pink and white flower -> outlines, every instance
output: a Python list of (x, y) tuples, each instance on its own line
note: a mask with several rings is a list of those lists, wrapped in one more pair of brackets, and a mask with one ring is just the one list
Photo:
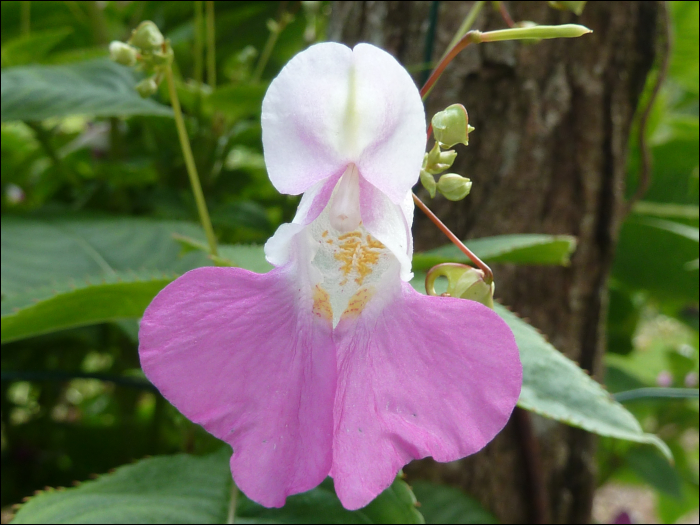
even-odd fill
[(282, 225), (265, 246), (267, 258), (276, 268), (262, 275), (237, 268), (200, 268), (187, 273), (161, 291), (148, 308), (140, 326), (140, 357), (146, 375), (183, 414), (232, 446), (231, 469), (235, 482), (246, 495), (265, 506), (280, 507), (289, 495), (312, 489), (330, 474), (343, 506), (351, 510), (364, 506), (391, 484), (400, 468), (413, 459), (431, 456), (438, 461), (452, 461), (480, 450), (505, 426), (520, 393), (521, 371), (518, 350), (509, 327), (489, 308), (468, 300), (420, 295), (410, 287), (413, 207), (411, 189), (418, 179), (426, 142), (425, 114), (420, 96), (408, 73), (388, 53), (365, 43), (353, 48), (326, 42), (311, 47), (292, 59), (270, 86), (263, 103), (262, 120), (265, 159), (271, 181), (281, 193), (304, 194), (293, 222)]

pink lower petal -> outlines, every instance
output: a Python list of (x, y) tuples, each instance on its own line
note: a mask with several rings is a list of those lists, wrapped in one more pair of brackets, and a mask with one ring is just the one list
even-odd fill
[(376, 315), (370, 302), (358, 319), (341, 319), (334, 336), (338, 350), (338, 390), (336, 394), (334, 414), (335, 427), (332, 474), (338, 496), (346, 508), (355, 509), (364, 506), (391, 484), (399, 469), (411, 460), (431, 456), (440, 462), (452, 461), (476, 452), (486, 445), (506, 424), (520, 393), (522, 373), (518, 350), (511, 331), (495, 312), (480, 304), (462, 299), (424, 296), (416, 292), (404, 282), (394, 298)]
[(141, 364), (147, 376), (168, 400), (187, 417), (234, 447), (231, 465), (234, 480), (248, 497), (266, 506), (280, 507), (284, 504), (286, 496), (312, 489), (326, 477), (331, 466), (332, 408), (335, 385), (335, 358), (329, 321), (312, 314), (312, 299), (304, 294), (305, 287), (297, 285), (286, 267), (261, 275), (237, 268), (206, 267), (188, 272), (160, 292), (145, 312), (139, 332)]

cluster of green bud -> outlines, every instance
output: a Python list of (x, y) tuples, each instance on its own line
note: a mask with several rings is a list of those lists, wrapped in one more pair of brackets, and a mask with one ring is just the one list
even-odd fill
[(437, 182), (434, 176), (439, 175), (451, 167), (457, 155), (456, 151), (448, 149), (444, 152), (442, 148), (450, 148), (457, 144), (468, 145), (468, 135), (474, 128), (468, 125), (468, 115), (466, 109), (461, 104), (455, 104), (436, 114), (431, 121), (435, 138), (435, 143), (432, 149), (425, 154), (420, 176), (421, 183), (428, 191), (431, 197), (434, 197), (437, 191), (450, 200), (457, 201), (462, 199), (470, 193), (472, 183), (470, 179), (454, 173), (442, 174)]
[(135, 88), (142, 97), (146, 98), (154, 94), (162, 80), (165, 68), (170, 66), (173, 60), (173, 51), (169, 41), (165, 39), (156, 25), (150, 21), (143, 21), (137, 28), (133, 30), (131, 36), (127, 42), (113, 41), (109, 47), (111, 59), (117, 63), (143, 71), (149, 76), (138, 83)]
[(448, 296), (476, 301), (493, 309), (493, 299), (495, 288), (494, 282), (487, 282), (483, 271), (469, 266), (455, 263), (444, 263), (433, 267), (428, 273), (426, 280), (426, 290), (429, 295), (436, 295), (434, 287), (436, 280), (440, 277), (446, 277), (448, 281), (448, 288), (444, 295)]

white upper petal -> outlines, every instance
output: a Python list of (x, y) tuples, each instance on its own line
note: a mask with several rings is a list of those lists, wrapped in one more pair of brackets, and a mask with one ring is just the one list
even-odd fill
[(391, 251), (398, 261), (401, 269), (400, 273), (401, 279), (408, 282), (412, 279), (413, 275), (411, 271), (412, 245), (411, 225), (413, 217), (413, 208), (408, 206), (406, 198), (402, 199), (402, 206), (397, 205), (390, 201), (387, 196), (364, 180), (360, 178), (360, 206), (362, 219), (364, 227), (372, 236), (382, 243)]
[(340, 176), (350, 163), (356, 164), (362, 176), (385, 194), (395, 204), (399, 204), (418, 179), (426, 142), (425, 114), (419, 92), (406, 70), (388, 53), (368, 44), (359, 44), (352, 50), (342, 44), (324, 43), (312, 46), (293, 58), (272, 82), (263, 102), (262, 117), (264, 155), (271, 182), (281, 193), (296, 194), (304, 192), (316, 183), (332, 176)]

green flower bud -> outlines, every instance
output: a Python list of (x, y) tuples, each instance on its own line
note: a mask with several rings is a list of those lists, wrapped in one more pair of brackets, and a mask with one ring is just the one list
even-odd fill
[(134, 66), (136, 63), (138, 51), (134, 47), (119, 41), (114, 41), (109, 44), (110, 58), (115, 62), (130, 67)]
[(475, 301), (493, 309), (493, 295), (495, 290), (495, 286), (493, 282), (489, 285), (484, 280), (484, 274), (482, 270), (469, 267), (459, 278), (453, 287), (453, 296)]
[(436, 141), (433, 147), (426, 155), (424, 162), (424, 167), (430, 168), (439, 162), (441, 150), (438, 142)]
[(143, 79), (134, 87), (141, 97), (147, 98), (156, 93), (158, 89), (158, 86), (156, 82), (154, 77), (151, 77)]
[(156, 24), (151, 21), (145, 21), (140, 23), (138, 27), (132, 31), (132, 34), (129, 40), (129, 44), (139, 48), (146, 52), (154, 51), (160, 48), (164, 42), (164, 37), (156, 25)]
[(151, 58), (152, 66), (156, 67), (161, 66), (168, 65), (172, 64), (174, 58), (174, 54), (171, 46), (170, 45), (169, 40), (165, 41), (165, 46), (161, 46), (158, 50), (154, 51), (150, 56)]
[(430, 193), (431, 198), (435, 198), (437, 184), (435, 180), (433, 175), (428, 172), (424, 169), (421, 169), (420, 174), (420, 182), (426, 189)]
[(465, 265), (454, 263), (445, 263), (433, 267), (428, 273), (426, 280), (426, 290), (429, 295), (437, 295), (434, 289), (435, 281), (440, 277), (446, 277), (448, 281), (447, 295), (454, 297), (476, 301), (493, 309), (493, 296), (495, 288), (494, 283), (486, 283), (484, 279), (484, 274), (482, 270)]
[(453, 150), (449, 150), (440, 153), (438, 162), (435, 167), (443, 171), (450, 168), (454, 162), (457, 156), (457, 152)]
[(435, 137), (442, 147), (449, 148), (459, 143), (468, 145), (468, 133), (475, 128), (469, 127), (467, 110), (460, 104), (455, 104), (450, 106), (443, 111), (436, 113), (431, 120)]
[(449, 200), (458, 201), (462, 199), (468, 195), (471, 189), (472, 183), (469, 179), (453, 173), (449, 173), (441, 176), (437, 184), (437, 190)]
[(436, 140), (435, 146), (429, 152), (425, 154), (422, 168), (432, 175), (437, 175), (450, 168), (458, 154), (454, 150), (442, 151), (440, 149), (439, 144)]

